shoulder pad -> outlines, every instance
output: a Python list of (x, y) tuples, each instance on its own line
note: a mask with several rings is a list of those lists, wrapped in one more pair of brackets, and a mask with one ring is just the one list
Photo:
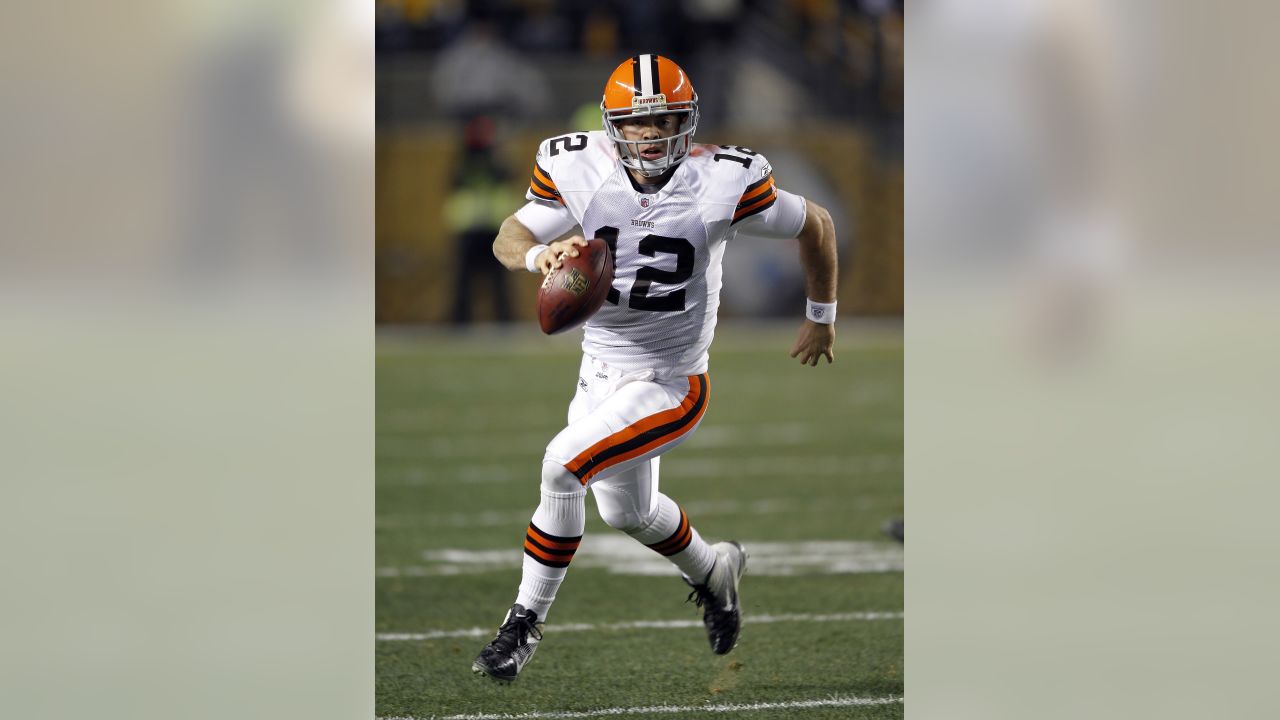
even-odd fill
[(718, 202), (734, 206), (731, 225), (766, 210), (777, 201), (777, 193), (772, 174), (771, 163), (760, 153), (742, 146), (701, 144), (694, 147), (689, 158), (700, 165), (709, 178), (714, 189), (712, 194)]
[(564, 201), (554, 178), (558, 174), (557, 169), (571, 155), (586, 148), (589, 141), (588, 132), (559, 135), (543, 140), (539, 145), (531, 176), (528, 197), (532, 199), (558, 203), (564, 206)]
[(733, 172), (736, 189), (740, 189), (737, 199), (731, 225), (766, 210), (777, 201), (777, 191), (772, 175), (772, 166), (764, 155), (748, 148), (738, 146), (716, 145), (713, 160), (724, 167), (721, 172)]
[(569, 133), (549, 138), (541, 142), (535, 161), (534, 174), (547, 185), (539, 199), (547, 200), (548, 189), (576, 191), (595, 187), (600, 180), (616, 170), (618, 166), (613, 146), (602, 131)]
[(714, 173), (726, 182), (737, 185), (742, 188), (771, 174), (772, 170), (771, 165), (762, 154), (745, 147), (728, 145), (698, 144), (691, 151), (690, 156), (710, 165)]

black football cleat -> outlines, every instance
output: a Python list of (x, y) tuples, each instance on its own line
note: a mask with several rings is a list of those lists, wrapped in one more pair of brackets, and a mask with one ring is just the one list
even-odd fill
[(531, 659), (542, 637), (542, 627), (535, 612), (526, 610), (523, 606), (516, 604), (511, 608), (493, 640), (483, 649), (473, 663), (472, 671), (500, 681), (514, 681), (520, 671)]
[(740, 600), (738, 590), (739, 581), (745, 570), (748, 555), (737, 541), (715, 543), (712, 547), (716, 554), (716, 561), (706, 579), (700, 584), (695, 584), (686, 577), (684, 581), (693, 588), (688, 599), (704, 610), (703, 620), (707, 631), (710, 645), (714, 653), (722, 655), (731, 651), (736, 645), (741, 625)]

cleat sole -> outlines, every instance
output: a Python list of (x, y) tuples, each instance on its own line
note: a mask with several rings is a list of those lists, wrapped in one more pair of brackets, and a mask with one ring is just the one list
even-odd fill
[(491, 680), (503, 684), (508, 684), (514, 682), (515, 678), (507, 678), (494, 675), (478, 664), (473, 664), (471, 669), (473, 674), (480, 677), (486, 677)]

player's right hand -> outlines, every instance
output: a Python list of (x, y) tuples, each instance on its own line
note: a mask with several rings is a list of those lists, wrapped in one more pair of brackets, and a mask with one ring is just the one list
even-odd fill
[(563, 240), (553, 242), (548, 245), (546, 250), (537, 257), (535, 264), (541, 271), (545, 275), (560, 267), (564, 256), (575, 257), (579, 255), (578, 247), (585, 247), (588, 243), (584, 237), (575, 235)]

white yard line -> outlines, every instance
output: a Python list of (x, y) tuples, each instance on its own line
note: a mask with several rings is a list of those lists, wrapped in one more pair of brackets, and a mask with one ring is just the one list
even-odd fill
[[(532, 508), (512, 511), (486, 511), (475, 513), (443, 513), (401, 514), (387, 513), (378, 516), (375, 521), (377, 528), (430, 528), (443, 526), (464, 528), (526, 525), (533, 512)], [(750, 514), (754, 516), (791, 512), (796, 513), (846, 512), (846, 506), (833, 507), (830, 502), (816, 502), (796, 497), (739, 500), (729, 499), (682, 502), (682, 507), (692, 518), (719, 515)]]
[[(783, 622), (837, 622), (899, 620), (903, 619), (903, 612), (851, 612), (830, 614), (809, 614), (745, 615), (743, 621), (745, 626)], [(574, 623), (547, 626), (546, 631), (551, 633), (638, 629), (672, 629), (702, 627), (702, 620), (665, 620), (661, 621), (638, 621), (604, 624)], [(419, 633), (379, 633), (375, 636), (378, 641), (418, 641), (451, 638), (483, 638), (493, 634), (493, 628), (469, 628), (457, 630), (436, 630)]]
[[(810, 455), (799, 458), (756, 454), (755, 448), (790, 443), (749, 440), (736, 443), (733, 457), (699, 457), (696, 452), (713, 448), (722, 438), (717, 437), (718, 429), (706, 428), (710, 442), (690, 441), (686, 454), (663, 468), (663, 479), (676, 480), (691, 478), (794, 477), (798, 474), (845, 478), (864, 473), (902, 473), (902, 457), (901, 452), (858, 455)], [(538, 486), (538, 460), (543, 452), (543, 446), (505, 447), (500, 455), (513, 458), (524, 457), (522, 462), (482, 462), (494, 459), (493, 447), (467, 447), (465, 442), (440, 452), (433, 450), (436, 446), (415, 446), (406, 454), (392, 459), (411, 461), (420, 450), (437, 459), (476, 459), (466, 464), (429, 469), (424, 465), (381, 470), (378, 476), (378, 487), (408, 486), (413, 487), (438, 486), (459, 482), (486, 484), (520, 482)]]
[[(825, 541), (767, 542), (741, 538), (750, 556), (750, 573), (759, 576), (786, 577), (801, 575), (832, 575), (895, 572), (903, 572), (904, 554), (902, 546), (889, 541)], [(406, 578), (466, 575), (519, 570), (525, 557), (517, 546), (499, 549), (479, 550), (464, 548), (425, 549), (421, 554), (422, 564), (382, 567), (375, 569), (378, 578)], [(621, 533), (587, 533), (574, 558), (574, 567), (604, 569), (614, 575), (673, 576), (675, 569), (665, 558)]]
[[(732, 713), (764, 710), (864, 706), (899, 704), (903, 702), (903, 697), (866, 698), (837, 696), (829, 698), (810, 700), (740, 704), (716, 704), (681, 706), (664, 705), (631, 707), (616, 707), (582, 711), (553, 711), (512, 714), (502, 713), (466, 714), (432, 717), (439, 720), (551, 720), (644, 714), (676, 714), (696, 712), (703, 713)], [(378, 720), (420, 720), (412, 716), (396, 716), (392, 717), (379, 717)]]

